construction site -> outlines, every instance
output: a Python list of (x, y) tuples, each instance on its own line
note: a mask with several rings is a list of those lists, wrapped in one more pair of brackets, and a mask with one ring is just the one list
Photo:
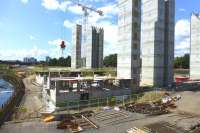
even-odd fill
[(177, 91), (158, 90), (140, 91), (132, 93), (130, 96), (126, 95), (122, 97), (113, 97), (109, 99), (100, 98), (96, 99), (73, 101), (73, 108), (69, 108), (54, 110), (49, 110), (42, 97), (43, 94), (42, 89), (35, 81), (33, 75), (24, 79), (25, 87), (26, 85), (25, 95), (19, 107), (15, 111), (12, 117), (12, 121), (5, 122), (0, 131), (2, 133), (24, 133), (28, 132), (32, 133), (39, 132), (46, 132), (50, 133), (59, 132), (68, 132), (103, 133), (109, 133), (113, 132), (120, 133), (189, 133), (187, 132), (196, 133), (200, 132), (199, 125), (200, 125), (199, 120), (200, 116), (198, 103), (200, 102), (197, 98), (200, 94), (197, 90), (198, 90), (200, 86), (199, 84), (193, 85), (193, 90), (182, 91), (181, 88)]
[[(80, 132), (87, 133), (200, 133), (200, 99), (197, 98), (200, 96), (200, 79), (195, 64), (199, 61), (192, 60), (192, 65), (195, 69), (191, 67), (190, 72), (193, 76), (183, 74), (174, 76), (173, 64), (174, 54), (174, 42), (175, 0), (161, 0), (157, 1), (151, 0), (144, 0), (143, 6), (145, 19), (141, 19), (141, 12), (142, 2), (139, 0), (118, 0), (117, 8), (119, 8), (118, 17), (119, 46), (118, 47), (117, 68), (103, 68), (104, 42), (104, 29), (100, 27), (91, 26), (88, 21), (89, 14), (92, 12), (100, 16), (104, 15), (103, 11), (97, 9), (90, 6), (85, 5), (78, 1), (73, 3), (82, 8), (83, 16), (82, 25), (76, 24), (72, 30), (72, 55), (71, 68), (52, 68), (48, 67), (39, 69), (35, 67), (25, 67), (20, 72), (18, 69), (17, 73), (23, 80), (25, 87), (25, 93), (19, 105), (13, 110), (13, 114), (10, 121), (5, 122), (1, 127), (0, 133), (63, 133), (76, 133)], [(66, 46), (64, 40), (62, 40), (60, 46), (62, 53)], [(199, 21), (200, 14), (195, 14), (191, 17), (197, 17)], [(144, 39), (141, 39), (140, 34), (141, 30), (144, 34)], [(143, 55), (139, 52), (143, 50)], [(143, 24), (143, 29), (140, 28)]]

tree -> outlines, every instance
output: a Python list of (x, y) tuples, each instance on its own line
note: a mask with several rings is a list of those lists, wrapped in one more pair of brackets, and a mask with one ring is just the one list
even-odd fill
[(61, 57), (58, 59), (54, 58), (49, 60), (48, 65), (51, 66), (60, 66), (71, 67), (71, 57), (69, 56), (66, 58)]
[(189, 54), (185, 54), (184, 56), (180, 57), (176, 57), (174, 61), (174, 68), (180, 68), (185, 69), (189, 69), (189, 63), (190, 65), (189, 60), (190, 57)]
[(105, 67), (117, 67), (117, 54), (112, 54), (110, 55), (109, 55), (105, 57), (103, 62)]

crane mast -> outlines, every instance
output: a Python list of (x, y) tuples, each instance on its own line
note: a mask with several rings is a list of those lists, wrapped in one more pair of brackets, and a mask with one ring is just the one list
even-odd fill
[(81, 7), (83, 12), (83, 17), (82, 21), (83, 25), (83, 42), (85, 43), (86, 42), (86, 38), (87, 34), (86, 31), (87, 33), (88, 23), (89, 23), (88, 20), (89, 15), (89, 11), (96, 12), (98, 15), (103, 16), (103, 12), (100, 10), (98, 10), (94, 8), (84, 5), (79, 2), (79, 0), (75, 1), (76, 0), (70, 0), (71, 2)]
[(85, 43), (86, 42), (86, 38), (87, 34), (86, 31), (87, 33), (88, 23), (89, 11), (91, 11), (95, 12), (101, 16), (103, 16), (103, 12), (100, 10), (94, 9), (96, 8), (89, 7), (78, 2), (78, 4), (77, 5), (81, 7), (82, 7), (83, 15), (83, 42)]

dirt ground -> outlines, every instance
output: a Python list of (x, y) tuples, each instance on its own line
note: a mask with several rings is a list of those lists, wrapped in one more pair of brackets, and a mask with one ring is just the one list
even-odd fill
[(42, 91), (41, 87), (37, 86), (33, 84), (32, 83), (32, 78), (31, 76), (26, 78), (23, 81), (25, 85), (25, 94), (21, 102), (20, 107), (15, 111), (17, 112), (13, 115), (13, 119), (16, 120), (21, 120), (35, 118), (40, 117), (40, 110), (41, 110), (43, 106), (42, 101)]
[[(129, 129), (135, 127), (141, 128), (150, 126), (158, 126), (162, 128), (158, 129), (161, 131), (165, 127), (171, 127), (170, 131), (175, 131), (172, 133), (187, 133), (196, 125), (200, 124), (200, 92), (185, 91), (183, 92), (178, 92), (173, 95), (181, 94), (181, 99), (176, 102), (177, 108), (172, 113), (158, 116), (149, 116), (141, 114), (126, 112), (124, 112), (124, 116), (120, 115), (119, 114), (112, 118), (108, 117), (110, 115), (106, 115), (107, 112), (102, 112), (97, 118), (102, 118), (99, 116), (104, 116), (109, 119), (98, 119), (94, 117), (90, 118), (101, 128), (97, 129), (92, 129), (84, 130), (83, 133), (125, 133)], [(28, 133), (26, 132), (33, 133), (56, 133), (69, 132), (66, 130), (60, 130), (56, 129), (57, 122), (47, 123), (42, 122), (41, 119), (32, 119), (34, 120), (29, 119), (26, 121), (17, 123), (12, 121), (4, 124), (0, 130), (0, 133)], [(23, 115), (18, 118), (26, 117), (30, 112), (35, 112), (31, 115), (36, 117), (38, 115), (36, 110), (38, 110), (42, 107), (42, 103), (40, 98), (41, 92), (40, 88), (32, 84), (31, 83), (29, 78), (24, 80), (26, 87), (26, 95), (23, 102), (22, 101), (22, 106), (26, 107), (28, 111), (24, 116)], [(165, 123), (163, 128), (161, 123)]]
[(177, 101), (176, 103), (177, 107), (177, 111), (179, 112), (183, 112), (188, 113), (195, 115), (200, 115), (200, 91), (195, 91), (197, 92), (191, 91), (185, 91), (183, 92), (177, 93), (181, 95), (181, 100)]

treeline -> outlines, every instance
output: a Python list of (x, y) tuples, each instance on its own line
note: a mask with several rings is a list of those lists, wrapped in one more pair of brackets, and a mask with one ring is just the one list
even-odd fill
[(46, 62), (48, 66), (60, 66), (71, 67), (71, 57), (69, 56), (65, 58), (64, 57), (60, 57), (59, 59), (54, 58), (50, 59), (48, 60), (50, 61)]
[[(71, 56), (69, 56), (65, 58), (61, 57), (59, 59), (53, 58), (48, 60), (50, 61), (47, 62), (42, 62), (43, 65), (52, 66), (60, 66), (71, 67)], [(104, 67), (117, 67), (117, 54), (113, 54), (106, 56), (103, 61)]]
[[(180, 57), (176, 57), (174, 61), (174, 68), (179, 69), (177, 68), (182, 69), (189, 69), (190, 62), (190, 58), (189, 54), (185, 54), (184, 56)], [(117, 67), (117, 54), (112, 54), (110, 55), (105, 57), (104, 60), (104, 66), (107, 67)]]
[(174, 68), (179, 69), (189, 69), (190, 61), (189, 57), (190, 58), (189, 54), (185, 54), (184, 56), (180, 57), (176, 57), (174, 61)]
[[(69, 56), (65, 58), (61, 57), (58, 59), (54, 58), (50, 59), (47, 63), (46, 61), (46, 65), (51, 66), (60, 66), (71, 67), (71, 57)], [(174, 61), (174, 68), (179, 69), (189, 69), (189, 54), (185, 54), (184, 56), (180, 57), (176, 57)], [(117, 54), (113, 54), (106, 56), (103, 61), (104, 67), (117, 67)]]

